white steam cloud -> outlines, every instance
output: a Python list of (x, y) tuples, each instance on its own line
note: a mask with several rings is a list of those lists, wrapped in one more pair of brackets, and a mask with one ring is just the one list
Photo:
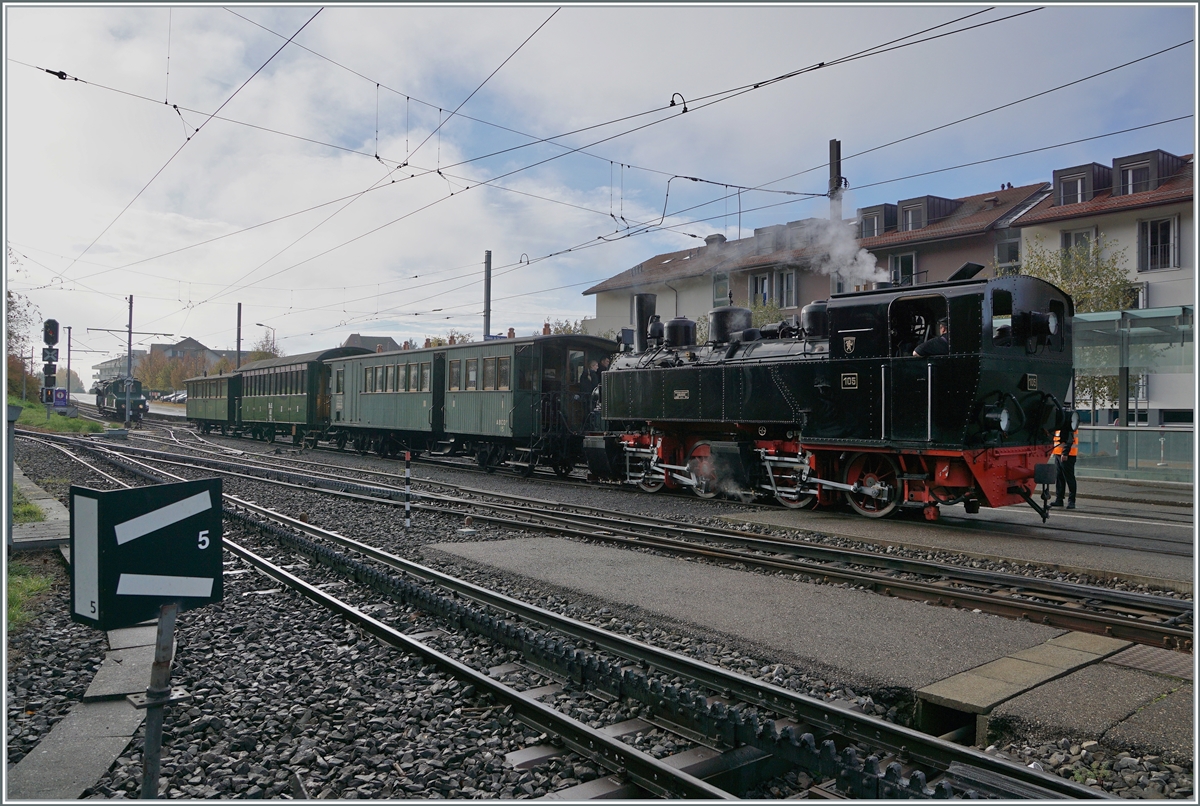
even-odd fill
[(837, 274), (849, 285), (877, 282), (890, 279), (888, 273), (878, 268), (876, 257), (865, 249), (858, 246), (853, 229), (848, 223), (813, 218), (805, 222), (810, 248), (816, 253), (811, 263), (812, 271), (827, 275)]

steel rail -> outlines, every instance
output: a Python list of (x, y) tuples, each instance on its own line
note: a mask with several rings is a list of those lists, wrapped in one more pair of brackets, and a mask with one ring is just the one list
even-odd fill
[[(351, 548), (409, 574), (446, 587), (464, 597), (560, 631), (618, 654), (645, 662), (755, 704), (854, 739), (869, 746), (886, 745), (947, 771), (953, 765), (963, 765), (1068, 797), (1103, 798), (1114, 797), (1035, 769), (1018, 765), (898, 725), (831, 706), (800, 694), (674, 653), (628, 639), (449, 576), (227, 494), (222, 496), (237, 506), (301, 531)], [(632, 750), (629, 746), (600, 734), (601, 752), (607, 752), (611, 743), (615, 743), (614, 751), (636, 753), (635, 760), (650, 764), (649, 777), (640, 781), (627, 763), (622, 769), (636, 783), (654, 793), (665, 791), (655, 775), (662, 762)], [(432, 659), (443, 659), (450, 664), (458, 663), (347, 606), (344, 614), (364, 618), (363, 627), (387, 641), (387, 636), (368, 628), (376, 626), (400, 637), (406, 648)], [(500, 687), (522, 702), (530, 702), (538, 715), (551, 717), (553, 724), (531, 723), (534, 727), (559, 733), (558, 721), (574, 721), (505, 687)], [(469, 675), (482, 677), (477, 686), (489, 690), (500, 684), (464, 666)], [(273, 571), (269, 574), (280, 581), (295, 577), (263, 560)], [(582, 754), (593, 758), (596, 750), (589, 736), (589, 745), (572, 747)], [(317, 589), (311, 588), (313, 601), (335, 600)], [(247, 552), (226, 539), (225, 545), (248, 561)], [(673, 776), (678, 772), (666, 767)]]
[[(849, 549), (831, 548), (768, 535), (749, 534), (738, 530), (716, 527), (697, 527), (662, 518), (625, 513), (618, 516), (599, 507), (559, 502), (526, 496), (516, 496), (434, 480), (420, 480), (432, 486), (451, 487), (464, 493), (512, 501), (523, 501), (543, 506), (584, 513), (575, 517), (593, 519), (602, 527), (638, 525), (710, 542), (726, 541), (753, 550), (780, 553), (831, 563), (853, 564), (927, 576), (950, 576), (962, 581), (1080, 599), (1086, 599), (1177, 616), (1194, 612), (1194, 603), (1189, 600), (1098, 587), (1001, 572), (985, 571), (957, 565), (941, 564)], [(290, 458), (293, 463), (329, 469), (347, 471), (345, 467)], [(402, 477), (380, 471), (354, 468), (355, 472), (402, 481)], [(431, 494), (414, 493), (414, 495), (432, 500), (450, 501), (455, 499)], [(347, 482), (333, 473), (323, 472), (316, 475), (341, 483)], [(278, 473), (278, 468), (262, 462), (264, 468)], [(210, 460), (232, 465), (228, 460)], [(202, 454), (213, 452), (197, 448)], [(391, 492), (393, 488), (389, 486), (381, 489)]]
[(689, 774), (673, 768), (665, 763), (597, 730), (575, 720), (406, 635), (297, 577), (227, 538), (223, 547), (260, 571), (393, 647), (419, 656), (460, 680), (467, 681), (479, 691), (488, 693), (499, 702), (513, 706), (521, 721), (540, 731), (558, 735), (570, 749), (619, 773), (647, 791), (664, 798), (737, 799), (733, 795)]
[[(836, 579), (865, 587), (884, 595), (956, 607), (968, 606), (1013, 619), (1036, 621), (1049, 626), (1094, 633), (1150, 645), (1191, 650), (1193, 631), (1174, 627), (1169, 623), (1156, 623), (1016, 599), (1007, 595), (980, 593), (827, 565), (816, 565), (803, 561), (767, 557), (730, 549), (715, 549), (672, 538), (634, 532), (611, 526), (601, 533), (560, 513), (536, 513), (524, 507), (481, 504), (504, 512), (529, 515), (542, 521), (518, 521), (521, 525), (584, 539), (653, 548), (677, 554), (706, 557), (715, 560), (819, 577), (825, 580)], [(320, 489), (327, 494), (371, 502), (398, 505), (397, 500), (341, 490)], [(510, 526), (515, 522), (509, 517), (487, 515), (472, 511), (475, 519)], [(159, 461), (171, 465), (196, 466), (173, 459), (161, 459), (161, 452), (127, 447), (132, 452), (150, 454)], [(417, 503), (417, 509), (451, 515), (462, 515), (462, 510)], [(480, 506), (481, 502), (452, 500), (443, 496), (423, 494), (424, 499), (450, 501), (459, 506)], [(272, 479), (271, 483), (308, 491), (315, 489), (306, 485)], [(228, 475), (262, 482), (263, 478), (227, 470), (217, 470)], [(1100, 598), (1104, 589), (1088, 589), (1088, 598)], [(954, 567), (946, 567), (937, 572), (943, 576), (952, 574)], [(375, 488), (392, 494), (398, 492), (389, 488)], [(337, 482), (364, 488), (354, 482)], [(95, 450), (95, 443), (82, 442)], [(274, 475), (288, 472), (270, 470)], [(1178, 600), (1159, 597), (1170, 603)]]
[(610, 632), (578, 620), (527, 603), (399, 557), (339, 534), (226, 494), (235, 506), (309, 535), (355, 551), (405, 574), (444, 588), (465, 599), (554, 630), (594, 647), (673, 675), (679, 676), (768, 710), (843, 735), (856, 741), (898, 752), (904, 747), (910, 756), (946, 771), (954, 761), (1072, 797), (1098, 797), (1098, 791), (1044, 772), (1004, 761), (975, 750), (896, 724), (834, 706), (808, 696)]

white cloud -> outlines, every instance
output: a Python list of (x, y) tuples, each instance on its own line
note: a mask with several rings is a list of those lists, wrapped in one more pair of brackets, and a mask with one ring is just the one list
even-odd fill
[[(1193, 151), (1194, 121), (874, 188), (874, 182), (1103, 133), (1194, 111), (1194, 45), (1040, 99), (861, 157), (849, 155), (1127, 61), (1188, 38), (1195, 27), (1194, 7), (1060, 6), (886, 54), (824, 68), (706, 108), (701, 96), (860, 51), (984, 8), (888, 5), (835, 7), (565, 7), (465, 105), (462, 113), (541, 138), (661, 106), (679, 91), (691, 110), (660, 123), (500, 180), (528, 196), (425, 174), (368, 193), (318, 227), (342, 202), (119, 270), (109, 271), (362, 191), (386, 176), (379, 155), (401, 161), (553, 12), (550, 7), (328, 7), (296, 40), (370, 80), (290, 45), (224, 107), (221, 115), (319, 143), (213, 120), (150, 182), (190, 133), (279, 48), (283, 40), (218, 7), (128, 8), (6, 7), (6, 56), (93, 82), (64, 81), (9, 60), (6, 64), (6, 234), (29, 272), (7, 278), (37, 304), (96, 348), (116, 348), (116, 339), (86, 335), (86, 327), (121, 327), (127, 317), (124, 296), (135, 294), (135, 329), (190, 335), (216, 348), (233, 347), (236, 303), (243, 303), (243, 338), (253, 341), (256, 321), (273, 325), (291, 353), (327, 347), (355, 331), (421, 338), (454, 327), (480, 334), (482, 252), (492, 249), (495, 277), (493, 328), (530, 332), (547, 318), (580, 318), (593, 308), (580, 283), (611, 276), (655, 253), (698, 243), (679, 233), (653, 233), (536, 261), (545, 255), (616, 233), (610, 211), (635, 223), (658, 219), (672, 173), (749, 186), (816, 168), (773, 187), (820, 192), (826, 188), (828, 140), (842, 139), (845, 172), (861, 206), (927, 193), (952, 197), (1048, 179), (1052, 169), (1160, 147), (1180, 154)], [(413, 173), (436, 169), (477, 182), (563, 153), (547, 143), (452, 168), (456, 162), (528, 142), (528, 137), (458, 118), (412, 154)], [(824, 198), (750, 213), (783, 198), (743, 192), (742, 230), (828, 213)], [(667, 218), (686, 232), (738, 234), (737, 198)], [(234, 8), (237, 13), (290, 37), (316, 10), (312, 7)], [(720, 197), (719, 187), (672, 181), (668, 213)], [(654, 120), (659, 113), (563, 138), (576, 148)], [(1028, 10), (1004, 5), (963, 25)], [(147, 96), (142, 101), (95, 85)], [(176, 114), (163, 98), (192, 110)], [(510, 272), (524, 254), (535, 261)]]

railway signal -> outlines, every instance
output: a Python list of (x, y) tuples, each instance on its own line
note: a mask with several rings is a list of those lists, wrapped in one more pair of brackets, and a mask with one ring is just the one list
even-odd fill
[(57, 362), (59, 359), (59, 349), (52, 347), (44, 347), (42, 351), (42, 361), (49, 363)]
[(57, 345), (59, 338), (59, 323), (53, 319), (49, 319), (44, 321), (43, 334), (43, 339), (45, 344), (50, 346)]

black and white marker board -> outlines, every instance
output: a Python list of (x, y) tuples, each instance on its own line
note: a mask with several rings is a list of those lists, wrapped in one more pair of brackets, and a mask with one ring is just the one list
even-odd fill
[(181, 611), (201, 607), (222, 599), (222, 484), (219, 478), (108, 491), (71, 486), (71, 619), (102, 630), (118, 629), (157, 617), (161, 605), (178, 601)]

